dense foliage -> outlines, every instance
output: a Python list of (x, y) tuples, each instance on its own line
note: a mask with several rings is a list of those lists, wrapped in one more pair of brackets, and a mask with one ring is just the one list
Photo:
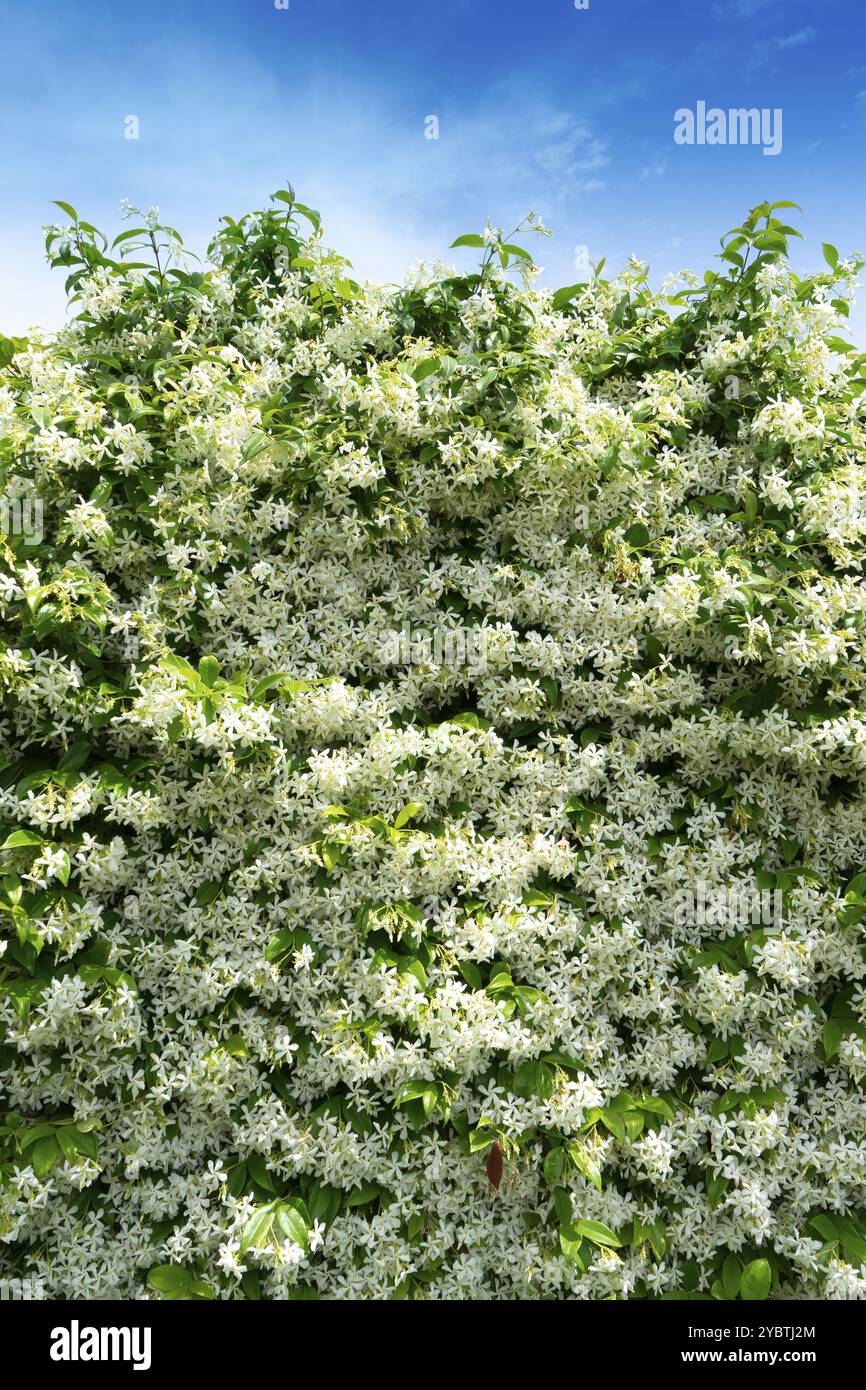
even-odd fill
[(493, 229), (459, 241), (483, 249), (481, 270), (421, 269), (402, 287), (361, 286), (321, 241), (317, 216), (285, 191), (268, 211), (224, 224), (199, 271), (153, 209), (112, 246), (71, 208), (47, 237), (50, 259), (66, 268), (75, 314), (57, 336), (0, 341), (2, 792), (0, 1274), (40, 1277), (50, 1297), (390, 1298), (859, 1297), (866, 1295), (866, 721), (866, 378), (863, 359), (839, 337), (860, 263), (825, 246), (826, 269), (801, 279), (788, 266), (783, 204), (761, 207), (724, 239), (720, 269), (654, 294), (641, 264), (554, 293), (534, 288), (529, 253)]

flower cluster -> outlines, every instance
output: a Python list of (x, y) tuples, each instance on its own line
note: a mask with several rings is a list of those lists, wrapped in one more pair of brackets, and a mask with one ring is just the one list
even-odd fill
[[(552, 293), (508, 278), (530, 258), (493, 230), (460, 241), (484, 252), (481, 273), (422, 267), (401, 287), (362, 286), (321, 240), (318, 216), (287, 191), (266, 211), (224, 225), (202, 270), (190, 270), (155, 208), (113, 246), (75, 213), (46, 235), (50, 258), (67, 269), (76, 315), (54, 338), (0, 339), (0, 477), (6, 499), (42, 501), (42, 533), (0, 535), (0, 1270), (64, 1298), (866, 1298), (866, 483), (866, 372), (841, 335), (860, 264), (826, 247), (827, 269), (803, 279), (787, 267), (788, 226), (765, 204), (725, 244), (722, 269), (672, 295), (652, 292), (641, 264)], [(394, 659), (395, 638), (420, 631), (412, 658)]]

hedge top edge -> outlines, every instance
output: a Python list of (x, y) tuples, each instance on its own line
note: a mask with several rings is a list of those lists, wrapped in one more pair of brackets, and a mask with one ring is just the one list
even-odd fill
[(546, 234), (538, 218), (457, 238), (453, 249), (480, 252), (476, 270), (423, 266), (399, 286), (360, 285), (289, 186), (263, 212), (223, 221), (200, 268), (153, 208), (112, 241), (63, 202), (64, 224), (45, 229), (49, 260), (66, 271), (73, 316), (57, 334), (0, 340), (0, 1284), (33, 1280), (50, 1296), (86, 1298), (861, 1298), (866, 1296), (866, 952), (866, 584), (866, 357), (844, 338), (861, 259), (824, 245), (824, 269), (799, 277), (788, 262), (790, 202), (762, 204), (723, 237), (719, 268), (653, 292), (641, 263), (555, 291), (537, 288), (525, 233)]

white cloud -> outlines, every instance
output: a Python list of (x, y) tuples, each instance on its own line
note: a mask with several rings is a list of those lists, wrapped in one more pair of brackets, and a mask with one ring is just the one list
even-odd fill
[(817, 30), (813, 27), (807, 26), (787, 36), (776, 38), (775, 43), (778, 48), (785, 49), (801, 46), (813, 40), (817, 35)]
[(725, 19), (736, 18), (750, 18), (766, 9), (779, 3), (779, 0), (723, 0), (723, 3), (717, 4), (715, 8), (718, 16)]

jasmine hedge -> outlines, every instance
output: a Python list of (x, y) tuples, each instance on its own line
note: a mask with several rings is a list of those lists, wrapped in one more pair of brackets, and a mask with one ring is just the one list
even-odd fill
[(223, 222), (200, 271), (153, 209), (112, 244), (70, 207), (46, 235), (50, 260), (67, 270), (74, 315), (56, 336), (0, 340), (2, 793), (0, 1272), (75, 1298), (859, 1298), (866, 1295), (866, 721), (866, 360), (841, 337), (860, 261), (824, 246), (826, 269), (802, 279), (790, 269), (785, 204), (761, 205), (724, 238), (719, 269), (653, 293), (641, 264), (555, 292), (534, 289), (531, 255), (495, 228), (457, 241), (482, 252), (480, 270), (422, 269), (400, 287), (361, 285), (322, 243), (318, 215), (285, 190), (259, 214)]

